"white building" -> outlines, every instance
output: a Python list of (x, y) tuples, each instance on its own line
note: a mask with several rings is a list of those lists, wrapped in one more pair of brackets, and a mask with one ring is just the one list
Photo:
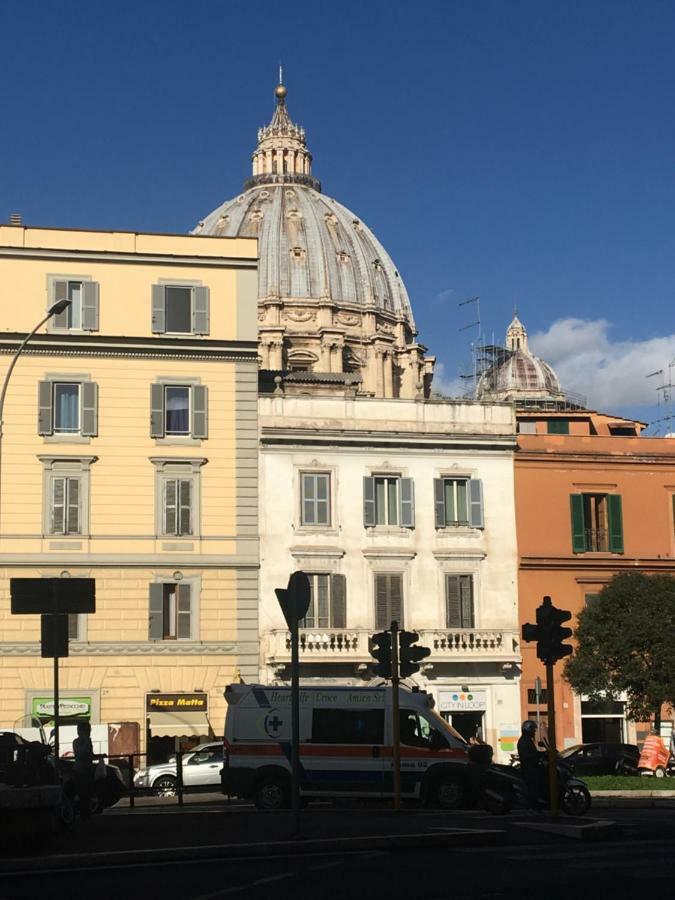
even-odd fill
[(273, 121), (260, 131), (251, 177), (241, 195), (217, 208), (195, 230), (201, 235), (258, 236), (260, 257), (258, 310), (261, 369), (260, 378), (261, 679), (267, 682), (289, 678), (290, 641), (274, 591), (298, 568), (309, 574), (313, 590), (312, 605), (301, 633), (301, 678), (366, 684), (373, 676), (367, 638), (396, 620), (433, 650), (415, 681), (433, 692), (439, 709), (467, 736), (478, 733), (504, 753), (520, 723), (517, 577), (513, 469), (516, 418), (510, 404), (431, 399), (434, 360), (419, 342), (407, 291), (395, 265), (372, 232), (351, 212), (324, 194), (313, 176), (304, 131), (290, 121), (285, 105), (286, 89), (280, 84)]

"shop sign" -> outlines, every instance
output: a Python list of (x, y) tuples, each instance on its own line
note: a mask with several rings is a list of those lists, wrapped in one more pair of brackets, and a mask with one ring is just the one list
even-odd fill
[(439, 691), (439, 711), (458, 712), (485, 711), (487, 707), (487, 692), (482, 690), (477, 691)]
[(153, 712), (162, 711), (166, 712), (187, 711), (208, 711), (208, 695), (204, 693), (177, 693), (171, 694), (154, 693), (146, 695), (146, 708), (147, 712)]
[[(91, 718), (92, 706), (92, 698), (88, 696), (59, 698), (59, 719), (70, 718), (74, 719)], [(54, 716), (55, 706), (53, 697), (34, 697), (31, 702), (31, 716), (45, 722), (53, 720)]]

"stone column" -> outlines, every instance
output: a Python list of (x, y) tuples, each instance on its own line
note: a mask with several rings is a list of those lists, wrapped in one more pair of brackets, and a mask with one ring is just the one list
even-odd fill
[(269, 369), (274, 370), (281, 370), (283, 367), (283, 341), (276, 340), (269, 343)]
[(384, 351), (380, 348), (375, 348), (376, 372), (376, 382), (375, 395), (380, 398), (384, 396)]
[(392, 353), (388, 351), (383, 354), (383, 363), (384, 397), (389, 398), (393, 398), (393, 381), (392, 358)]

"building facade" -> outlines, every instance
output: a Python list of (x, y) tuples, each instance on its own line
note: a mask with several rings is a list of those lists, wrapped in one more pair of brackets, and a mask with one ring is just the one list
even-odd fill
[(6, 393), (0, 463), (0, 728), (11, 728), (37, 718), (49, 725), (54, 715), (51, 660), (40, 658), (40, 617), (10, 614), (10, 577), (91, 577), (96, 583), (96, 614), (70, 617), (70, 657), (61, 661), (61, 721), (86, 716), (97, 727), (126, 735), (124, 745), (159, 756), (178, 738), (223, 733), (223, 686), (237, 676), (258, 676), (257, 383), (257, 241), (130, 233), (51, 230), (3, 226), (0, 230), (0, 282), (3, 288), (3, 332), (0, 336), (0, 373), (4, 376), (22, 340), (57, 299), (71, 302), (32, 337), (18, 359)]

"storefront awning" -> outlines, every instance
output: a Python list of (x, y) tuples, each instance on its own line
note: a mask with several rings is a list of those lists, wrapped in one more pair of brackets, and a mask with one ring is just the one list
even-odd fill
[(195, 736), (203, 736), (208, 737), (210, 733), (209, 723), (205, 712), (187, 711), (154, 711), (149, 714), (150, 729), (152, 737), (168, 736), (172, 737)]

